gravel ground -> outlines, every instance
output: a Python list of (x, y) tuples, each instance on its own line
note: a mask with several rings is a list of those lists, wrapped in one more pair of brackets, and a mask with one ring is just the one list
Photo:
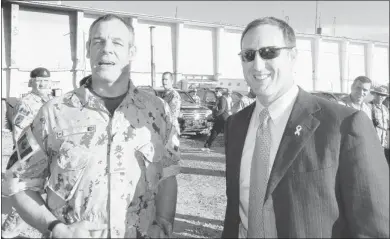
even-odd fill
[[(214, 143), (210, 152), (201, 150), (206, 139), (206, 136), (200, 137), (192, 137), (182, 136), (181, 141), (182, 162), (181, 160), (182, 172), (178, 177), (178, 193), (177, 208), (174, 229), (174, 236), (180, 238), (217, 238), (221, 236), (226, 203), (225, 190), (225, 177), (224, 179), (225, 161), (223, 147), (223, 135), (219, 135)], [(4, 170), (9, 156), (12, 149), (12, 141), (11, 134), (2, 132), (2, 170)], [(42, 235), (30, 226), (25, 229), (20, 236), (30, 238), (37, 238)], [(6, 211), (2, 202), (2, 223), (5, 218), (3, 213)]]

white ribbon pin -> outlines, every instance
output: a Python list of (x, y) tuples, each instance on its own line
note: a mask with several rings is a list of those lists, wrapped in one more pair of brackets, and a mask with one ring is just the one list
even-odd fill
[(300, 135), (300, 132), (302, 129), (301, 125), (298, 125), (296, 128), (296, 130), (294, 134), (298, 136)]

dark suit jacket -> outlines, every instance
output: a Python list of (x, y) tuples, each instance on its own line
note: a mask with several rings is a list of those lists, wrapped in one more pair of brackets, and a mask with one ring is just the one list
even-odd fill
[(214, 112), (214, 116), (217, 120), (221, 120), (226, 121), (229, 116), (228, 109), (228, 105), (227, 100), (224, 96), (220, 96), (222, 97), (217, 98), (216, 107)]
[[(312, 95), (300, 89), (281, 141), (270, 176), (265, 198), (264, 208), (265, 226), (266, 237), (320, 238), (343, 237), (389, 237), (389, 170), (385, 157), (374, 128), (371, 122), (364, 112), (360, 112), (331, 102)], [(226, 164), (227, 205), (222, 238), (238, 238), (239, 214), (239, 185), (241, 158), (245, 139), (252, 113), (255, 107), (254, 103), (236, 114), (229, 117), (225, 127), (225, 142)], [(298, 125), (302, 127), (299, 135), (294, 134)]]

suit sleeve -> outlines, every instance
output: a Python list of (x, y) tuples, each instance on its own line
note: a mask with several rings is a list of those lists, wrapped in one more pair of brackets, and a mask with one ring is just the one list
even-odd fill
[(383, 150), (370, 119), (366, 117), (364, 112), (360, 111), (351, 116), (351, 121), (343, 123), (346, 125), (347, 131), (343, 145), (341, 146), (338, 177), (338, 182), (340, 189), (342, 205), (341, 209), (346, 219), (348, 228), (352, 238), (357, 238), (368, 237), (375, 238), (382, 237), (389, 238), (389, 168), (386, 161)]

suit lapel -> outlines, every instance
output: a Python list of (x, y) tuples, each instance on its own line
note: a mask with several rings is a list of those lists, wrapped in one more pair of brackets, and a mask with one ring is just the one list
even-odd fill
[(265, 202), (275, 189), (280, 181), (286, 173), (288, 169), (294, 161), (306, 142), (312, 135), (319, 125), (321, 123), (312, 114), (320, 109), (320, 107), (317, 103), (316, 99), (311, 94), (300, 89), (296, 101), (294, 105), (279, 146), (271, 172), (264, 202)]
[(244, 146), (247, 133), (251, 118), (252, 115), (255, 107), (255, 103), (252, 103), (251, 105), (235, 115), (234, 120), (231, 125), (234, 125), (234, 129), (231, 130), (234, 132), (233, 137), (233, 145), (231, 145), (232, 151), (232, 157), (235, 173), (235, 180), (238, 186), (239, 185), (240, 171), (241, 161), (243, 149)]

